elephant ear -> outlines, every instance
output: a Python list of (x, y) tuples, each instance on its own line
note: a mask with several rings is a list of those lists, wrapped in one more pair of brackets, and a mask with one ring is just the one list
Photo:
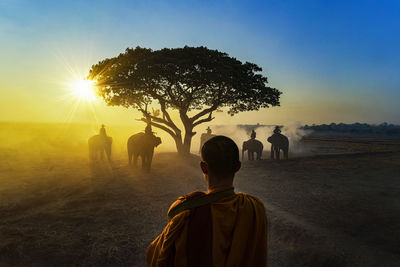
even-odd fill
[(161, 144), (161, 138), (159, 137), (155, 137), (154, 141), (155, 141), (154, 145), (155, 143), (155, 147), (156, 147)]

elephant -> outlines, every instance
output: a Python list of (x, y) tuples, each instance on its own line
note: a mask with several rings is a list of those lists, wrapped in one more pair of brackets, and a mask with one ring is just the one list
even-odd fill
[(95, 135), (89, 138), (88, 140), (89, 152), (89, 156), (92, 161), (96, 161), (99, 157), (102, 161), (104, 157), (104, 152), (106, 153), (108, 161), (111, 161), (111, 154), (112, 138), (108, 136), (102, 135), (98, 134), (100, 135)]
[(129, 138), (127, 143), (128, 155), (129, 165), (132, 165), (132, 157), (133, 159), (133, 165), (136, 166), (137, 164), (137, 160), (140, 155), (142, 163), (142, 169), (149, 171), (151, 166), (153, 154), (154, 154), (154, 148), (161, 144), (161, 138), (149, 133), (138, 133), (133, 135)]
[(261, 142), (258, 140), (252, 138), (250, 140), (243, 142), (242, 149), (242, 161), (244, 157), (244, 153), (247, 149), (248, 153), (248, 160), (254, 160), (254, 153), (256, 153), (256, 159), (259, 160), (260, 160), (262, 156), (263, 146), (262, 142)]
[(274, 155), (277, 160), (281, 159), (280, 158), (280, 150), (283, 150), (285, 160), (286, 159), (288, 159), (289, 141), (287, 137), (279, 133), (275, 133), (266, 140), (270, 143), (271, 143), (271, 158), (274, 159)]

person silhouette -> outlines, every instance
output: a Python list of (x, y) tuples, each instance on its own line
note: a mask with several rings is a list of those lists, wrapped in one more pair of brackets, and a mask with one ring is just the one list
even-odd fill
[(256, 137), (256, 131), (255, 133), (254, 128), (251, 133), (251, 139), (255, 139)]
[(275, 126), (275, 130), (274, 128), (273, 133), (278, 134), (282, 133), (281, 132), (280, 126)]
[(145, 128), (145, 134), (153, 135), (151, 124), (147, 124), (147, 126)]
[(99, 134), (99, 135), (103, 137), (106, 137), (107, 136), (105, 128), (105, 126), (103, 123), (100, 129)]
[(210, 127), (208, 126), (206, 130), (208, 135), (211, 135), (212, 133), (212, 131)]
[(149, 245), (146, 255), (146, 262), (150, 267), (163, 266), (266, 266), (267, 260), (267, 219), (264, 205), (261, 200), (248, 194), (234, 192), (233, 182), (235, 174), (240, 169), (239, 150), (233, 140), (225, 136), (214, 136), (203, 144), (201, 151), (201, 157), (200, 168), (208, 188), (206, 192), (196, 191), (178, 198), (170, 207), (168, 213), (168, 223), (160, 235)]

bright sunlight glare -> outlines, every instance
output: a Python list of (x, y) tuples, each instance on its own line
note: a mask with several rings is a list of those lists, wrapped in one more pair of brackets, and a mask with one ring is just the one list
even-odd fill
[(75, 97), (81, 100), (91, 101), (95, 101), (96, 97), (94, 89), (94, 85), (95, 81), (91, 80), (81, 79), (76, 79), (78, 80), (73, 81), (70, 86), (71, 91)]

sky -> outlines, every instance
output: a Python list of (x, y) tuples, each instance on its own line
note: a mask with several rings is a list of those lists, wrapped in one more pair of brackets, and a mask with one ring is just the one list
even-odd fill
[(400, 124), (400, 23), (400, 1), (288, 1), (282, 0), (254, 1), (74, 1), (0, 0), (0, 121), (82, 123), (98, 123), (125, 125), (139, 124), (140, 112), (120, 107), (108, 107), (99, 99), (91, 103), (77, 100), (70, 92), (70, 85), (73, 80), (87, 75), (91, 65), (103, 59), (116, 56), (127, 48), (139, 46), (157, 50), (165, 47), (204, 46), (224, 52), (240, 60), (255, 63), (263, 68), (263, 74), (268, 77), (269, 85), (282, 91), (281, 106), (252, 112), (245, 112), (232, 117), (224, 113), (217, 113), (213, 124), (283, 124), (296, 121), (305, 124), (366, 122), (376, 124), (384, 122)]

